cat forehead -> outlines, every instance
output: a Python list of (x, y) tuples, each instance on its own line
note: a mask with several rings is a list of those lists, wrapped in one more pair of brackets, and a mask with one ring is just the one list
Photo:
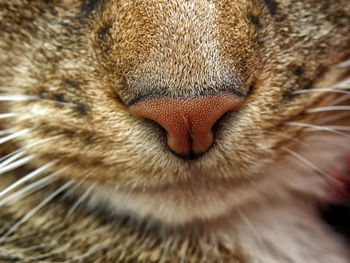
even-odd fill
[(115, 71), (124, 76), (129, 84), (138, 88), (138, 83), (154, 86), (170, 87), (193, 90), (194, 86), (201, 87), (224, 85), (231, 85), (248, 79), (252, 72), (246, 68), (254, 69), (259, 55), (259, 27), (265, 23), (257, 21), (262, 8), (251, 6), (252, 1), (206, 1), (202, 0), (188, 1), (183, 0), (171, 1), (152, 1), (138, 0), (134, 1), (106, 1), (95, 25), (95, 39), (98, 47), (102, 49), (100, 53), (104, 57), (103, 61), (114, 61), (107, 66), (109, 71), (113, 70), (108, 66), (113, 65)]

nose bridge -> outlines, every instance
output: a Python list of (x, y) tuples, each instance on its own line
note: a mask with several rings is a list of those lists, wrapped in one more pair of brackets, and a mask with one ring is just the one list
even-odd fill
[(218, 29), (216, 25), (216, 19), (217, 13), (214, 4), (211, 4), (207, 1), (175, 1), (165, 7), (167, 10), (162, 13), (161, 22), (159, 25), (158, 32), (159, 36), (157, 45), (153, 47), (154, 56), (158, 56), (160, 59), (168, 58), (174, 61), (179, 61), (182, 63), (174, 63), (174, 65), (188, 65), (193, 64), (193, 61), (188, 61), (192, 59), (202, 59), (204, 62), (210, 60), (213, 55), (216, 59), (218, 45), (217, 41), (218, 33)]
[(220, 86), (237, 86), (237, 82), (231, 74), (232, 70), (225, 66), (220, 54), (218, 38), (219, 34), (216, 24), (217, 11), (215, 5), (209, 1), (200, 0), (194, 1), (176, 0), (176, 1), (159, 2), (159, 13), (150, 15), (154, 23), (158, 23), (154, 33), (149, 40), (148, 56), (141, 64), (137, 65), (125, 74), (127, 81), (127, 87), (132, 94), (138, 93), (142, 93), (143, 90), (148, 90), (147, 94), (162, 94), (176, 97), (193, 96), (207, 94)]
[(175, 86), (184, 88), (193, 87), (195, 83), (201, 83), (197, 86), (208, 87), (213, 85), (208, 82), (217, 80), (221, 77), (217, 76), (222, 70), (218, 48), (219, 44), (217, 39), (218, 35), (216, 24), (216, 13), (215, 6), (207, 1), (181, 1), (181, 5), (171, 9), (169, 13), (170, 19), (164, 18), (164, 28), (161, 28), (161, 34), (168, 34), (159, 38), (159, 49), (155, 48), (152, 53), (153, 57), (158, 63), (157, 67), (167, 74), (168, 79), (172, 79), (177, 85)]

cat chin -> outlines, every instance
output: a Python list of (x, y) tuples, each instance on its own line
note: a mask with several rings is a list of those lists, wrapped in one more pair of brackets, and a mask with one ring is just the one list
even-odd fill
[(92, 192), (87, 204), (92, 207), (103, 206), (110, 212), (117, 215), (124, 214), (140, 219), (150, 218), (172, 226), (178, 226), (200, 221), (208, 222), (232, 217), (237, 211), (246, 207), (263, 207), (262, 212), (269, 211), (269, 207), (278, 204), (282, 206), (297, 206), (300, 200), (310, 202), (310, 206), (316, 207), (316, 201), (324, 198), (327, 194), (328, 175), (346, 165), (345, 161), (349, 153), (347, 137), (332, 134), (325, 132), (310, 133), (304, 136), (303, 143), (295, 147), (285, 148), (285, 153), (281, 159), (260, 173), (245, 180), (215, 179), (211, 176), (204, 174), (194, 174), (191, 179), (158, 188), (130, 189), (119, 187), (113, 188), (101, 185)]
[(340, 170), (346, 166), (346, 161), (350, 153), (348, 146), (348, 138), (326, 132), (311, 132), (303, 137), (303, 143), (294, 147), (286, 148), (286, 153), (280, 160), (251, 179), (243, 182), (212, 180), (205, 180), (205, 176), (194, 175), (194, 180), (181, 184), (173, 185), (157, 189), (134, 190), (130, 189), (112, 189), (108, 187), (101, 186), (91, 194), (88, 204), (91, 208), (104, 206), (107, 211), (117, 216), (123, 215), (159, 224), (165, 228), (178, 229), (187, 229), (201, 235), (209, 235), (212, 240), (221, 244), (230, 251), (235, 252), (239, 247), (253, 263), (275, 263), (284, 262), (309, 262), (326, 263), (331, 262), (346, 263), (350, 257), (348, 245), (342, 237), (336, 233), (322, 220), (318, 209), (319, 201), (327, 197), (330, 176), (334, 170)]

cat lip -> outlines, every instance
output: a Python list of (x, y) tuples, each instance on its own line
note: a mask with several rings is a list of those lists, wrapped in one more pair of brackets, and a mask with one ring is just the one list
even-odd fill
[(208, 151), (212, 148), (213, 144), (213, 142), (208, 148), (206, 151), (198, 152), (194, 153), (196, 152), (191, 151), (187, 154), (184, 154), (178, 153), (174, 151), (168, 146), (168, 150), (169, 149), (171, 153), (180, 158), (186, 160), (194, 160), (199, 158), (205, 154)]

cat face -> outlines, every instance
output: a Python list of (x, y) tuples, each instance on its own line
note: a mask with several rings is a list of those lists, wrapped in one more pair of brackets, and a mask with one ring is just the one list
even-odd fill
[[(340, 69), (337, 65), (346, 59), (350, 40), (348, 36), (350, 8), (346, 0), (333, 5), (316, 1), (304, 1), (296, 3), (292, 1), (206, 1), (202, 0), (150, 1), (106, 0), (102, 1), (55, 1), (50, 3), (19, 1), (3, 4), (6, 11), (2, 28), (4, 35), (0, 41), (3, 50), (9, 50), (1, 55), (1, 61), (5, 66), (0, 79), (8, 112), (14, 115), (4, 123), (5, 127), (14, 131), (16, 143), (23, 147), (33, 167), (49, 164), (48, 172), (59, 171), (60, 176), (67, 178), (84, 178), (101, 185), (141, 188), (155, 188), (200, 177), (215, 180), (227, 179), (232, 180), (255, 177), (284, 154), (283, 147), (294, 142), (289, 138), (297, 137), (303, 127), (289, 124), (297, 122), (314, 123), (322, 115), (308, 112), (312, 108), (327, 105), (340, 95), (305, 91), (312, 88), (330, 88), (346, 73), (347, 67)], [(129, 108), (146, 98), (189, 99), (228, 93), (237, 95), (244, 101), (237, 111), (226, 111), (210, 128), (214, 138), (211, 146), (201, 155), (194, 158), (184, 158), (173, 153), (167, 140), (168, 132), (158, 123), (133, 115)], [(28, 9), (28, 13), (17, 14), (18, 7)], [(11, 31), (5, 26), (11, 24)]]

